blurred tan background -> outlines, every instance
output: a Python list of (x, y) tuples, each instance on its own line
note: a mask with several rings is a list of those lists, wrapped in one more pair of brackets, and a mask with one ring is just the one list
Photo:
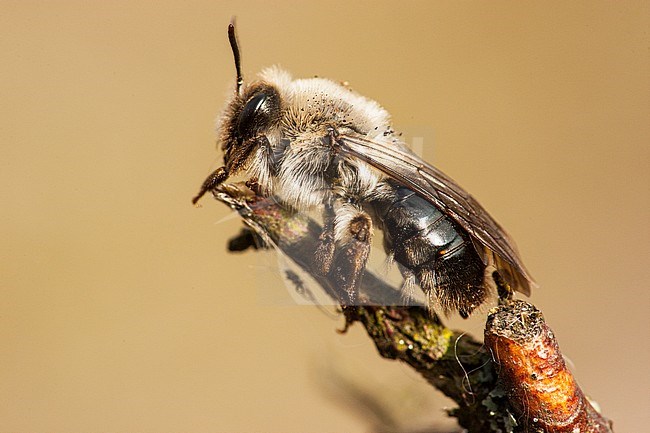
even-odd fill
[[(1, 1), (0, 191), (0, 432), (365, 432), (372, 428), (355, 399), (333, 391), (332, 378), (342, 374), (396, 410), (397, 416), (418, 427), (441, 417), (446, 400), (435, 397), (408, 368), (380, 359), (359, 326), (343, 337), (334, 331), (342, 324), (310, 306), (281, 306), (259, 301), (260, 261), (254, 254), (227, 255), (224, 243), (240, 229), (236, 219), (216, 224), (230, 212), (208, 198), (198, 210), (189, 203), (205, 176), (222, 161), (215, 149), (213, 122), (235, 77), (225, 30), (231, 15), (237, 15), (246, 78), (265, 66), (280, 64), (298, 76), (318, 75), (348, 81), (358, 91), (379, 101), (393, 114), (396, 129), (432, 128), (436, 149), (425, 148), (425, 155), (479, 198), (516, 239), (527, 264), (541, 286), (531, 300), (543, 310), (585, 390), (615, 422), (617, 432), (636, 432), (648, 425), (650, 272), (649, 267), (650, 167), (649, 2), (413, 2), (394, 7), (392, 2), (303, 2), (182, 1), (140, 2)], [(468, 322), (453, 320), (454, 325), (480, 334), (483, 315)]]

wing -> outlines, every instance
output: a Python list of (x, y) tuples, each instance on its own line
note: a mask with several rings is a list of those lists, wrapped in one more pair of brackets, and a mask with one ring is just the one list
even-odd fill
[(491, 251), (483, 251), (484, 255), (492, 252), (498, 256), (494, 259), (497, 269), (515, 271), (518, 275), (503, 275), (516, 290), (528, 295), (536, 284), (524, 266), (514, 242), (504, 230), (472, 196), (446, 175), (414, 154), (408, 149), (362, 138), (345, 135), (339, 135), (336, 140), (342, 153), (362, 160), (414, 191), (450, 216), (478, 242)]

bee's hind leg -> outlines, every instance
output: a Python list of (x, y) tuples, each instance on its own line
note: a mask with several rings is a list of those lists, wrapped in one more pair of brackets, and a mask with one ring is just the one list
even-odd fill
[(328, 275), (334, 285), (341, 293), (345, 305), (357, 305), (359, 301), (359, 287), (369, 257), (372, 234), (372, 221), (369, 215), (362, 211), (358, 211), (349, 219), (336, 223), (344, 225), (336, 228), (336, 233), (342, 233), (340, 241), (340, 247), (336, 249), (331, 269)]
[(504, 301), (512, 300), (514, 292), (510, 285), (509, 285), (498, 271), (494, 271), (492, 274), (492, 277), (496, 285), (500, 303)]

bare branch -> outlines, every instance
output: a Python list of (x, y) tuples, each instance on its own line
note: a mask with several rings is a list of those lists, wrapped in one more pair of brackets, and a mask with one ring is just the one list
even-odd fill
[(489, 315), (485, 332), (485, 343), (492, 352), (499, 369), (499, 375), (507, 390), (510, 403), (527, 431), (542, 431), (551, 433), (570, 432), (591, 432), (596, 433), (611, 432), (611, 424), (594, 409), (567, 368), (552, 330), (548, 327), (540, 311), (530, 304), (522, 301), (512, 301), (500, 307)]

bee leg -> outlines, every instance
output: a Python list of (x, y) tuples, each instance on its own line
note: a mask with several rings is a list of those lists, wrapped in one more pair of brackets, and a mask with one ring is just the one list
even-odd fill
[(505, 280), (502, 276), (497, 270), (492, 273), (492, 277), (496, 285), (499, 298), (499, 302), (510, 300), (513, 298), (514, 292), (509, 284)]
[(269, 247), (264, 243), (262, 238), (249, 228), (242, 228), (239, 234), (232, 238), (228, 242), (228, 251), (233, 252), (237, 252), (244, 251), (250, 248), (257, 250), (258, 249), (265, 249)]
[(357, 305), (359, 300), (359, 289), (361, 280), (369, 257), (372, 233), (372, 221), (369, 215), (364, 212), (359, 212), (346, 223), (346, 227), (336, 229), (344, 229), (346, 233), (345, 241), (335, 254), (333, 265), (328, 276), (332, 279), (333, 284), (348, 298), (345, 301), (346, 305)]
[(196, 205), (196, 204), (202, 197), (207, 192), (212, 190), (222, 183), (228, 178), (229, 174), (225, 167), (220, 167), (208, 176), (203, 183), (198, 194), (192, 199), (192, 204)]
[(332, 202), (327, 201), (325, 204), (325, 209), (323, 214), (324, 224), (323, 230), (319, 237), (314, 259), (315, 269), (319, 272), (321, 276), (326, 276), (330, 271), (334, 256), (336, 244), (334, 226), (335, 218), (335, 214)]

